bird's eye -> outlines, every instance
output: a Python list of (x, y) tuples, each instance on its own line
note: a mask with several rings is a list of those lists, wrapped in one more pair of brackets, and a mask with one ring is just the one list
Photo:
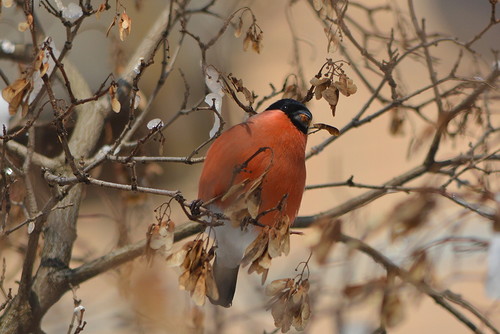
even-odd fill
[(306, 129), (309, 127), (311, 120), (310, 116), (307, 113), (303, 112), (298, 112), (300, 113), (296, 113), (293, 117), (296, 123), (297, 122), (302, 128)]

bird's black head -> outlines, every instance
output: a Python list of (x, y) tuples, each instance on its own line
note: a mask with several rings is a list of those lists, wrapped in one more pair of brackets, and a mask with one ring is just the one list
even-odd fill
[(289, 117), (291, 121), (299, 130), (305, 134), (307, 133), (310, 123), (312, 119), (312, 115), (305, 105), (295, 100), (291, 99), (283, 99), (276, 102), (269, 106), (266, 110), (281, 110)]

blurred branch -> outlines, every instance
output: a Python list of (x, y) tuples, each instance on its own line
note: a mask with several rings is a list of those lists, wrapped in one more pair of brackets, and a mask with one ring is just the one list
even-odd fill
[(423, 280), (418, 280), (408, 271), (396, 265), (387, 257), (361, 240), (343, 234), (339, 237), (339, 241), (356, 249), (372, 258), (376, 262), (383, 266), (387, 272), (387, 275), (394, 274), (401, 278), (404, 282), (413, 286), (423, 293), (427, 295), (431, 298), (439, 305), (445, 309), (471, 330), (475, 333), (485, 333), (462, 313), (450, 304), (450, 301), (460, 305), (467, 310), (472, 312), (483, 324), (495, 333), (498, 334), (499, 332), (487, 318), (477, 311), (467, 302), (462, 299), (448, 290), (442, 292), (438, 292)]

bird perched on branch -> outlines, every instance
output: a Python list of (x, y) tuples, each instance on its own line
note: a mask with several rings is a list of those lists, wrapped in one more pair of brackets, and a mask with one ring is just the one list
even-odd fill
[(311, 112), (300, 102), (290, 99), (283, 99), (274, 103), (263, 112), (250, 117), (247, 121), (232, 127), (215, 140), (208, 151), (199, 183), (199, 197), (211, 211), (221, 213), (230, 219), (224, 221), (222, 226), (215, 227), (212, 232), (215, 237), (217, 246), (213, 272), (218, 291), (218, 299), (211, 298), (212, 304), (230, 307), (235, 292), (238, 270), (241, 263), (246, 264), (254, 262), (250, 268), (262, 274), (264, 280), (272, 257), (288, 252), (289, 228), (298, 213), (305, 185), (306, 172), (305, 163), (305, 152), (308, 130), (312, 117)]

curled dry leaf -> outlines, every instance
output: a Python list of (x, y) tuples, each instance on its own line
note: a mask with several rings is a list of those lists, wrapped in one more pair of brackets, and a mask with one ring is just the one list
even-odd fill
[(100, 14), (105, 11), (107, 10), (106, 5), (106, 3), (104, 2), (102, 3), (101, 3), (96, 11), (96, 16), (98, 20), (100, 18)]
[(248, 28), (246, 35), (243, 41), (243, 50), (245, 51), (249, 50), (248, 49), (250, 45), (254, 51), (258, 53), (262, 50), (263, 46), (262, 42), (263, 36), (263, 32), (257, 27), (255, 23)]
[(429, 193), (423, 192), (410, 197), (396, 206), (388, 219), (391, 231), (391, 235), (393, 239), (406, 235), (426, 223), (432, 210), (436, 205), (436, 199)]
[(338, 136), (340, 135), (340, 131), (336, 128), (332, 126), (326, 124), (320, 123), (317, 123), (313, 124), (312, 128), (315, 128), (319, 130), (324, 130), (328, 131), (330, 135), (334, 136)]
[(126, 37), (128, 37), (131, 31), (132, 20), (131, 19), (127, 14), (125, 11), (121, 14), (120, 19), (119, 27), (120, 41), (124, 41)]
[(309, 237), (309, 242), (311, 245), (311, 250), (320, 264), (325, 264), (328, 256), (333, 246), (339, 239), (341, 235), (341, 229), (342, 223), (339, 219), (332, 221), (329, 219), (325, 220), (320, 220), (318, 223), (314, 224), (312, 231), (311, 230), (312, 237)]
[(299, 331), (304, 330), (311, 315), (309, 298), (308, 294), (309, 288), (309, 280), (300, 278), (296, 280), (288, 278), (273, 281), (266, 288), (266, 294), (271, 297), (267, 308), (271, 309), (271, 313), (273, 317), (276, 327), (281, 329), (282, 334), (288, 332), (292, 326)]
[(273, 258), (280, 256), (283, 254), (288, 255), (290, 248), (290, 224), (288, 216), (280, 214), (274, 226), (264, 226), (257, 237), (247, 248), (241, 263), (243, 267), (250, 264), (248, 271), (249, 274), (255, 272), (262, 275), (262, 284), (264, 283)]
[(112, 109), (115, 113), (119, 113), (121, 109), (121, 105), (118, 99), (117, 88), (116, 84), (112, 84), (109, 89), (108, 92), (110, 96), (111, 100), (111, 105)]
[(318, 100), (322, 98), (322, 94), (331, 84), (331, 79), (327, 77), (321, 77), (319, 78), (315, 76), (310, 80), (311, 86), (312, 84), (315, 88), (314, 92), (315, 94), (315, 98)]
[(353, 82), (353, 80), (349, 78), (343, 73), (339, 75), (339, 80), (333, 83), (333, 86), (337, 88), (340, 92), (341, 93), (346, 96), (349, 96), (356, 93), (357, 91), (357, 87)]
[(339, 90), (334, 87), (331, 87), (331, 86), (327, 88), (322, 92), (322, 97), (331, 105), (337, 105), (339, 96)]
[(148, 249), (155, 251), (160, 251), (166, 255), (171, 251), (173, 245), (175, 224), (171, 220), (167, 221), (164, 221), (157, 224), (153, 224), (148, 228), (147, 237), (147, 245)]
[(31, 80), (25, 77), (21, 77), (8, 86), (2, 90), (2, 96), (5, 101), (9, 103), (9, 111), (10, 115), (14, 115), (17, 111), (25, 96), (29, 91), (31, 87)]
[(240, 37), (242, 33), (243, 21), (241, 16), (240, 16), (234, 32), (234, 36), (237, 38), (239, 38)]

